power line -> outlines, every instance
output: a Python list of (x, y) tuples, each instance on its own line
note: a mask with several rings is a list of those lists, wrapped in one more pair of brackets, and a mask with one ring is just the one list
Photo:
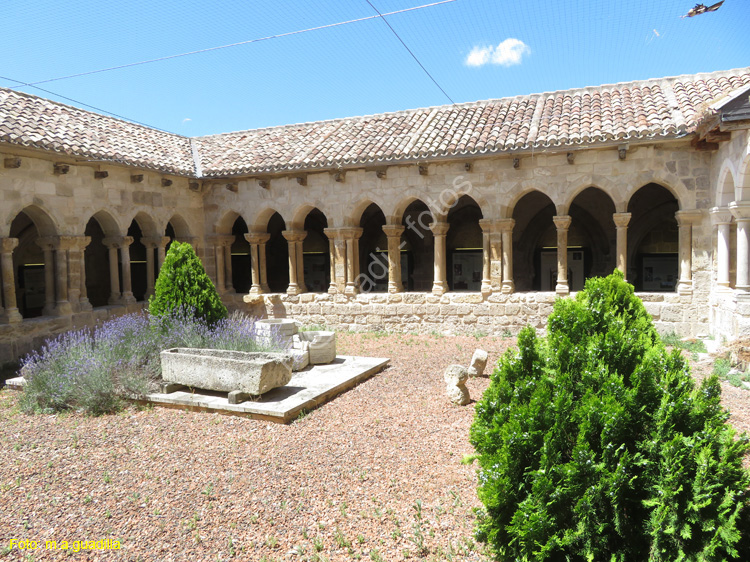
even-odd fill
[(220, 46), (203, 49), (147, 60), (90, 71), (27, 83), (21, 83), (17, 88), (41, 84), (116, 70), (193, 55), (244, 45), (306, 33), (360, 22), (378, 18), (385, 20), (385, 16), (395, 15), (454, 2), (458, 0), (441, 0), (436, 2), (390, 12), (382, 14), (370, 4), (379, 15), (365, 17), (299, 30), (234, 43)]
[(374, 6), (370, 0), (366, 0), (367, 2), (389, 28), (417, 63), (448, 100), (454, 105), (456, 105), (455, 101), (453, 100), (436, 80), (420, 61), (395, 30), (386, 19), (384, 16), (389, 14), (381, 14), (379, 10)]
[(5, 76), (0, 76), (0, 79), (6, 80), (19, 83), (18, 88), (25, 86), (29, 86), (46, 93), (65, 100), (77, 105), (86, 107), (98, 112), (107, 114), (120, 119), (149, 128), (176, 135), (176, 133), (126, 117), (110, 111), (76, 100), (46, 89)]

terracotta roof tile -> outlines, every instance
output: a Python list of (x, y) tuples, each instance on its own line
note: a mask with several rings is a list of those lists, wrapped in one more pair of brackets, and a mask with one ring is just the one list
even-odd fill
[[(692, 133), (712, 101), (750, 83), (750, 68), (729, 71), (649, 80), (390, 113), (221, 134), (190, 139), (107, 117), (10, 90), (0, 89), (0, 142), (29, 146), (85, 158), (110, 159), (137, 166), (179, 174), (212, 177), (315, 169), (491, 153), (539, 148), (584, 145), (600, 142), (634, 139), (667, 138)], [(200, 165), (196, 172), (191, 142)]]

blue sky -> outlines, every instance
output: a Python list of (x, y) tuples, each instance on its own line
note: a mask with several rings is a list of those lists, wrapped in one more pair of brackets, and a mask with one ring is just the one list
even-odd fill
[[(46, 91), (19, 85), (312, 28), (376, 15), (368, 0), (309, 1), (305, 0), (131, 0), (124, 2), (37, 0), (33, 2), (10, 0), (3, 5), (3, 32), (0, 36), (0, 85), (78, 106), (88, 105), (164, 130), (192, 136), (446, 104), (650, 78), (750, 66), (750, 0), (727, 0), (717, 12), (682, 19), (694, 1), (660, 0), (525, 1), (459, 0), (385, 17), (388, 22), (438, 84), (429, 77), (382, 19), (378, 18), (146, 64), (37, 84)], [(369, 0), (382, 14), (431, 3), (427, 0)]]

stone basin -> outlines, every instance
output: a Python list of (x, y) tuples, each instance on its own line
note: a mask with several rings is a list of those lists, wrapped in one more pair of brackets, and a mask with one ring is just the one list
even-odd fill
[(197, 388), (222, 392), (226, 392), (257, 396), (288, 383), (292, 376), (292, 356), (288, 353), (248, 352), (208, 349), (172, 348), (161, 352), (162, 377), (165, 382)]

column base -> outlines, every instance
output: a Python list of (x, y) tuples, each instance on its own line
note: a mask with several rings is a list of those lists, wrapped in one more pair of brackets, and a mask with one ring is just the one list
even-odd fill
[(352, 296), (357, 295), (358, 291), (356, 287), (352, 281), (351, 283), (347, 283), (344, 292), (344, 294), (348, 296)]
[(338, 289), (335, 283), (331, 282), (333, 283), (330, 283), (328, 290), (327, 289), (328, 294), (338, 294)]
[(57, 303), (54, 314), (57, 316), (67, 316), (72, 315), (73, 311), (70, 302), (66, 301), (61, 301)]
[(0, 315), (4, 322), (9, 324), (22, 322), (23, 318), (17, 308), (10, 309), (6, 309), (4, 314)]
[(122, 296), (119, 294), (115, 295), (117, 296), (113, 295), (108, 298), (108, 304), (111, 305), (118, 305), (122, 304)]
[(514, 292), (515, 290), (514, 282), (512, 281), (503, 281), (502, 286), (502, 293), (505, 294), (510, 294)]
[(388, 293), (392, 294), (399, 293), (403, 292), (403, 287), (399, 284), (393, 284), (389, 283), (388, 288)]
[(126, 292), (122, 294), (121, 302), (122, 304), (127, 305), (134, 304), (137, 302), (132, 292)]
[(481, 294), (487, 296), (491, 294), (492, 294), (493, 290), (491, 285), (489, 281), (482, 281), (482, 284), (480, 290)]
[(299, 288), (297, 284), (290, 284), (285, 293), (291, 296), (295, 296), (299, 294), (300, 292)]
[(570, 294), (569, 285), (568, 287), (567, 283), (563, 284), (564, 283), (558, 283), (555, 288), (555, 293), (559, 296), (563, 296), (561, 297), (567, 296)]
[(433, 285), (431, 292), (434, 295), (440, 296), (447, 292), (448, 288), (446, 283), (435, 282)]
[(87, 297), (84, 297), (79, 300), (79, 308), (81, 312), (88, 312), (93, 310), (93, 307)]
[(260, 285), (254, 284), (256, 285), (252, 285), (248, 294), (254, 296), (258, 296), (262, 294), (263, 292), (262, 288)]

